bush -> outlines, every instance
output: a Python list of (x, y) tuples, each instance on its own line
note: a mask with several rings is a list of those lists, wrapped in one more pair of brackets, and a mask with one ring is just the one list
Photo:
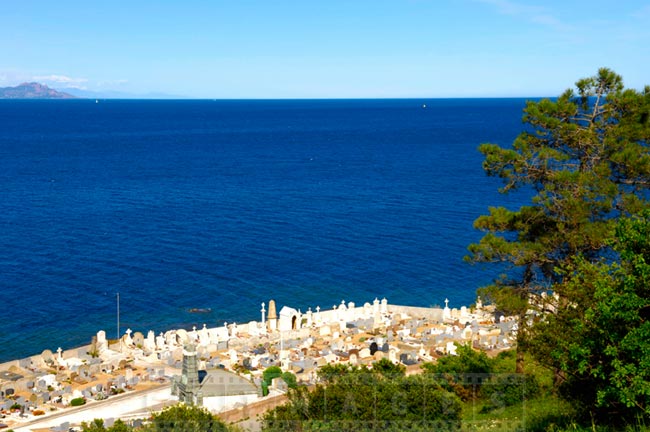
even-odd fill
[(74, 407), (75, 406), (81, 406), (85, 404), (86, 403), (86, 399), (82, 397), (78, 397), (80, 398), (75, 398), (70, 401), (70, 405)]
[(490, 410), (514, 405), (538, 396), (540, 392), (540, 388), (537, 380), (535, 376), (527, 374), (517, 374), (509, 373), (507, 374), (496, 374), (491, 380), (482, 387), (482, 393), (485, 398), (489, 400), (490, 404), (485, 406), (483, 410)]
[(296, 375), (290, 372), (284, 372), (281, 376), (281, 377), (285, 382), (289, 388), (296, 388), (297, 386), (297, 380)]
[(463, 400), (467, 401), (481, 396), (484, 383), (493, 371), (494, 366), (494, 362), (483, 352), (476, 351), (469, 346), (459, 346), (457, 352), (457, 356), (448, 356), (440, 358), (436, 364), (429, 363), (422, 366), (428, 376), (439, 382), (442, 387), (453, 392)]
[(263, 371), (263, 380), (270, 386), (274, 378), (279, 377), (282, 375), (282, 371), (280, 367), (276, 366), (270, 366)]
[(460, 426), (461, 403), (456, 396), (444, 390), (421, 375), (407, 377), (399, 373), (402, 369), (388, 369), (386, 364), (380, 364), (378, 368), (352, 367), (341, 365), (323, 367), (319, 372), (321, 378), (326, 377), (327, 386), (317, 385), (312, 389), (301, 386), (288, 392), (289, 403), (267, 412), (263, 417), (262, 431), (377, 431), (402, 431), (457, 430)]
[(154, 414), (152, 420), (149, 431), (154, 432), (201, 432), (205, 431), (220, 432), (224, 432), (228, 431), (227, 425), (210, 413), (204, 408), (195, 406), (175, 405), (164, 409), (159, 413)]

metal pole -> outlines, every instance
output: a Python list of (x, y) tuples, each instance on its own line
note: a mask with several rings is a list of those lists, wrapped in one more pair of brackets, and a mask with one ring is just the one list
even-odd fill
[(119, 341), (120, 337), (120, 317), (119, 319), (120, 314), (119, 291), (117, 294), (117, 338)]

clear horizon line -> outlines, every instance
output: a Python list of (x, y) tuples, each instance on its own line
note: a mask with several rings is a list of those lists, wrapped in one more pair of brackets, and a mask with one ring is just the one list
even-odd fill
[(71, 98), (0, 98), (0, 100), (46, 100), (61, 101), (84, 100), (133, 100), (188, 101), (240, 101), (244, 100), (257, 101), (296, 101), (319, 100), (323, 101), (368, 100), (443, 100), (484, 99), (554, 99), (558, 96), (462, 96), (430, 97), (428, 96), (416, 97), (411, 96), (407, 97), (242, 97), (238, 98), (232, 97), (217, 98), (209, 97), (107, 97), (80, 97), (76, 96)]

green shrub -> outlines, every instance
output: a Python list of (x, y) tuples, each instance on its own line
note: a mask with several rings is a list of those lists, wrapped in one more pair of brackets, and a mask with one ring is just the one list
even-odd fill
[(536, 378), (534, 375), (524, 374), (505, 373), (495, 375), (481, 389), (482, 394), (491, 404), (484, 407), (484, 411), (514, 405), (538, 396), (540, 392), (540, 387)]
[(494, 361), (483, 352), (476, 351), (469, 346), (464, 345), (458, 347), (456, 356), (448, 356), (440, 358), (436, 364), (430, 363), (422, 365), (426, 375), (434, 380), (447, 390), (453, 392), (463, 400), (467, 401), (481, 396), (484, 385), (483, 385), (493, 371)]
[(271, 385), (273, 379), (281, 376), (282, 375), (282, 371), (280, 367), (276, 366), (270, 366), (263, 371), (263, 380), (268, 384), (266, 385)]
[(82, 397), (78, 397), (80, 398), (75, 398), (70, 401), (70, 405), (73, 406), (80, 406), (85, 404), (86, 403), (86, 399)]
[(297, 380), (296, 375), (290, 372), (285, 372), (283, 373), (282, 373), (281, 377), (285, 382), (289, 388), (296, 388), (297, 386)]
[(322, 368), (323, 376), (327, 377), (327, 387), (319, 384), (310, 389), (300, 386), (289, 391), (287, 404), (267, 412), (262, 419), (262, 430), (275, 432), (296, 431), (392, 431), (396, 432), (405, 430), (416, 431), (443, 430), (456, 431), (460, 426), (461, 405), (459, 398), (441, 388), (422, 375), (407, 376), (397, 373), (386, 373), (388, 368), (380, 366), (376, 370), (363, 366), (328, 365)]

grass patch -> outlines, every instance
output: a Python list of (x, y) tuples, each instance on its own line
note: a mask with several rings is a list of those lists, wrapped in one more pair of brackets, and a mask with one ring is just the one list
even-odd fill
[(537, 431), (559, 431), (570, 424), (573, 418), (573, 410), (569, 404), (550, 394), (545, 395), (513, 405), (494, 409), (492, 401), (470, 401), (464, 404), (462, 414), (462, 431), (487, 431), (504, 432)]
[[(538, 396), (525, 401), (523, 397), (520, 402), (507, 406), (503, 404), (499, 405), (500, 399), (492, 400), (485, 398), (465, 401), (462, 408), (461, 431), (526, 432), (650, 432), (650, 425), (646, 425), (643, 419), (638, 419), (637, 424), (624, 427), (590, 425), (578, 422), (575, 411), (570, 403), (558, 397), (553, 391), (553, 376), (551, 372), (538, 364), (527, 356), (525, 363), (525, 373), (535, 377), (541, 390)], [(513, 372), (515, 368), (515, 350), (499, 353), (492, 364), (492, 373), (505, 375)]]

